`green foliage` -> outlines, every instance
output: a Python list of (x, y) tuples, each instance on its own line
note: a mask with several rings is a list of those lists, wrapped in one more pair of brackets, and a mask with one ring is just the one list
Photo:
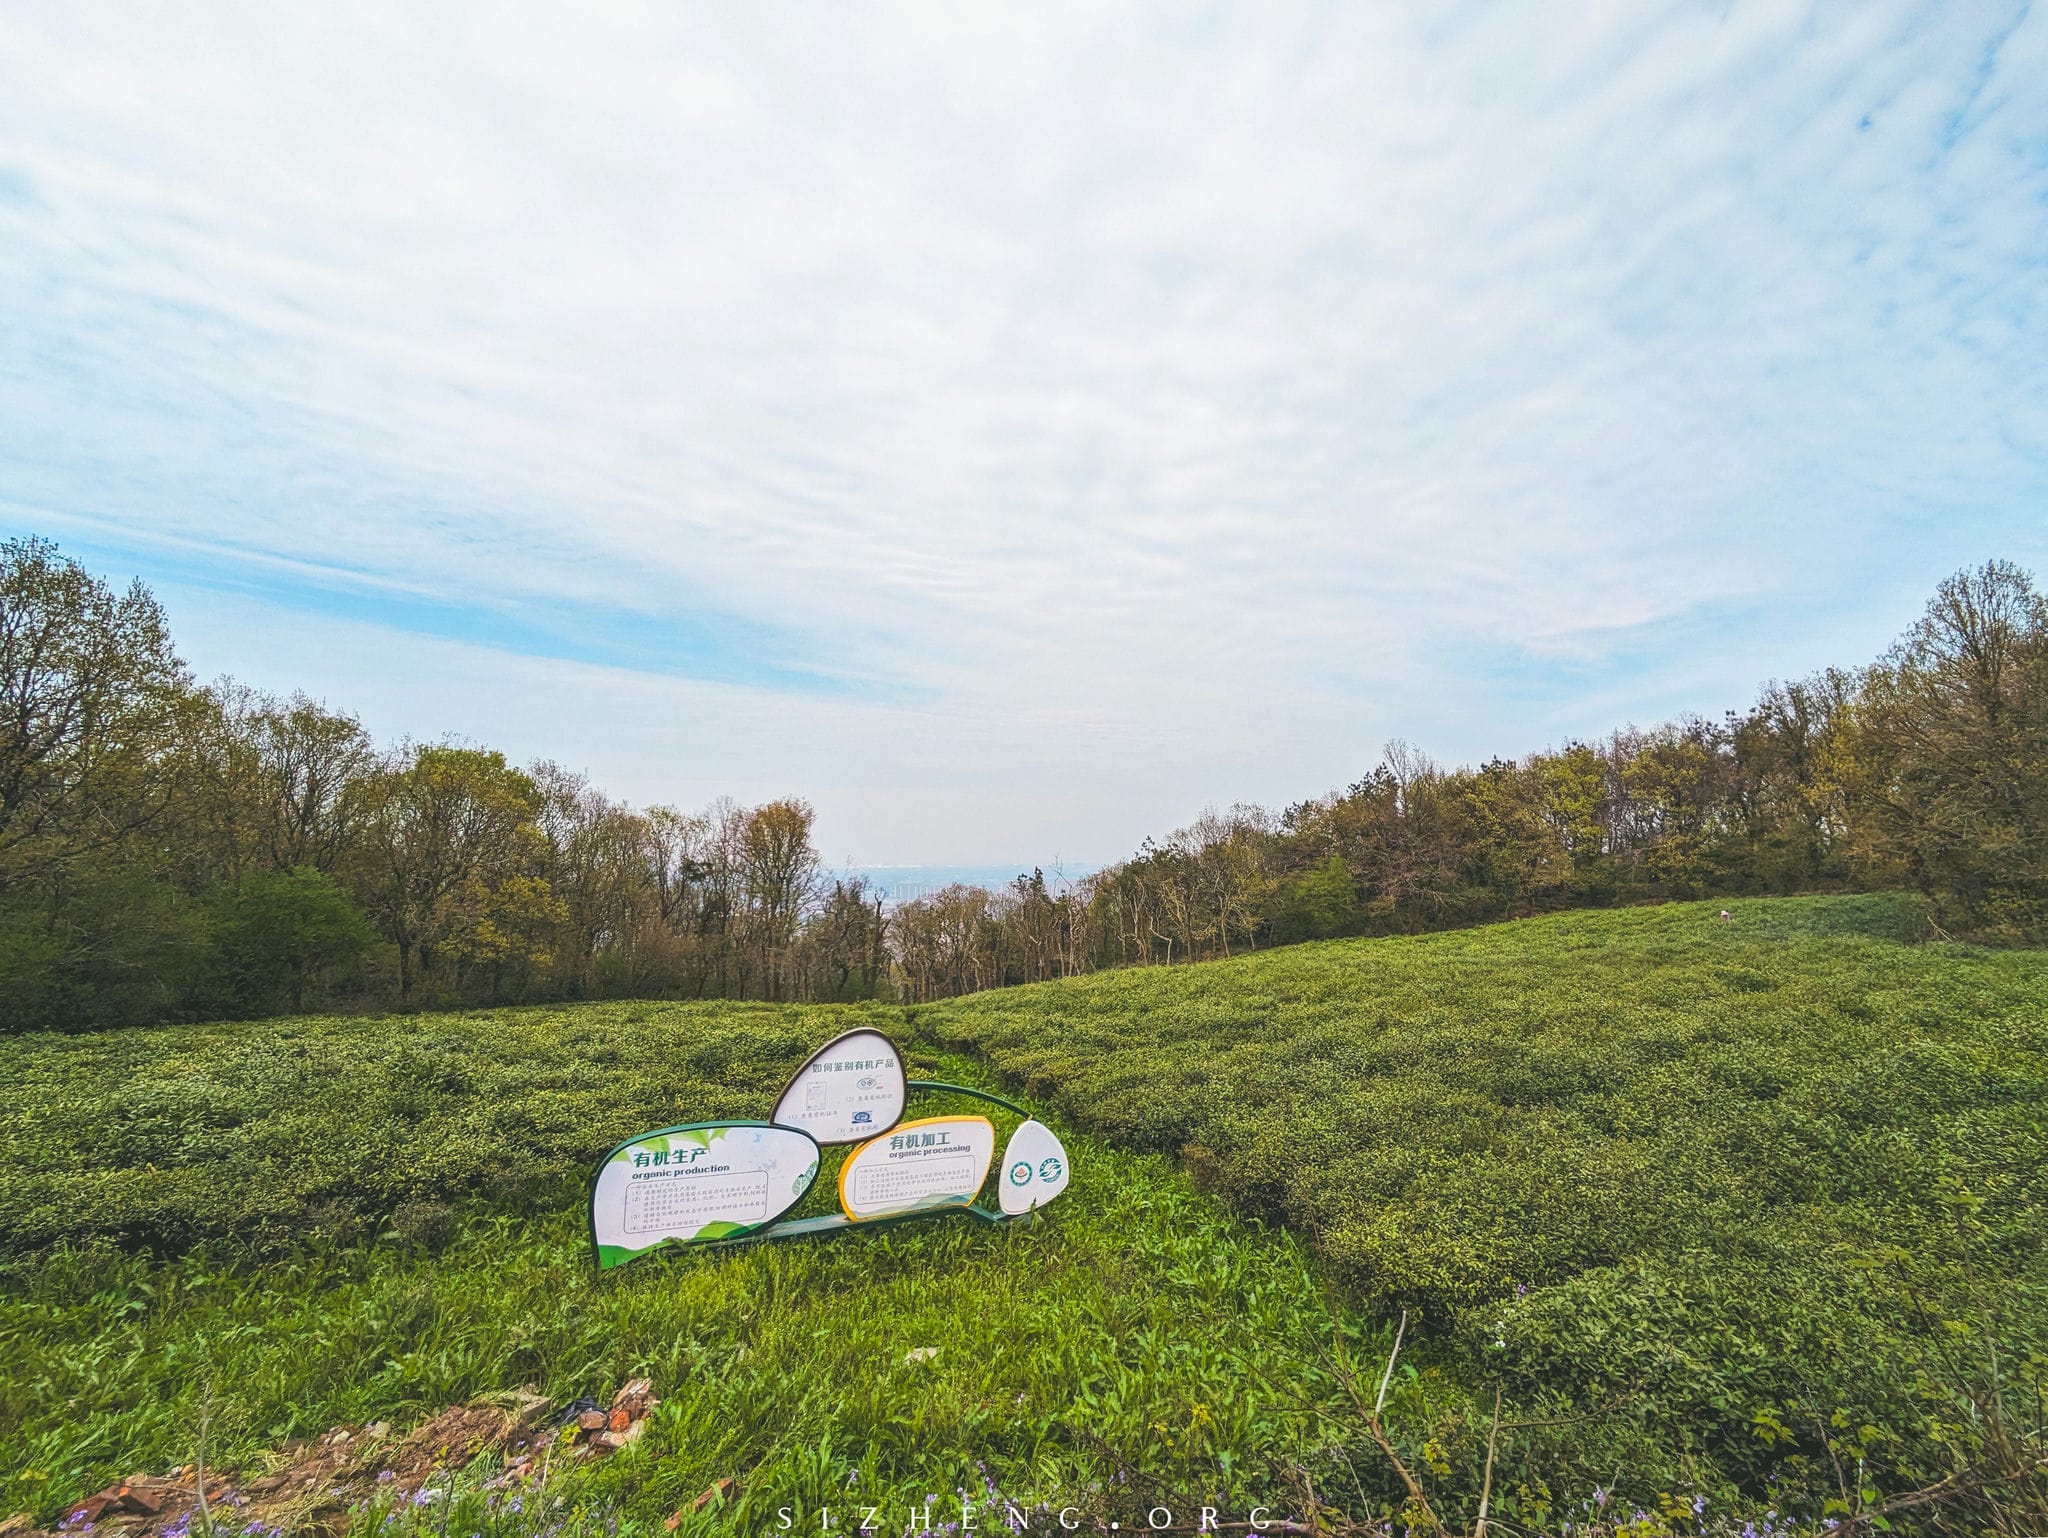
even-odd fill
[(578, 1186), (598, 1156), (617, 1141), (689, 1111), (705, 1118), (767, 1114), (776, 1086), (824, 1037), (846, 1028), (839, 1013), (818, 1007), (620, 1004), (571, 1009), (522, 1009), (401, 1019), (324, 1017), (14, 1040), (0, 1059), (0, 1143), (14, 1151), (0, 1176), (0, 1246), (23, 1249), (102, 1236), (166, 1251), (224, 1236), (277, 1244), (307, 1234), (339, 1238), (373, 1232), (400, 1203), (488, 1203), (511, 1209)]
[(1861, 749), (1856, 772), (1867, 815), (1859, 821), (1862, 839), (1873, 861), (1890, 863), (1939, 902), (1945, 923), (1989, 937), (2032, 942), (2048, 936), (2048, 677), (2048, 604), (2025, 573), (2008, 563), (1994, 562), (1944, 581), (1920, 622), (1869, 675), (1859, 712)]
[(336, 880), (312, 868), (296, 867), (286, 871), (254, 871), (223, 896), (216, 908), (206, 1000), (219, 1015), (241, 1017), (278, 1013), (302, 1007), (308, 983), (321, 970), (359, 960), (373, 947), (376, 937)]
[(1281, 943), (1336, 937), (1351, 932), (1358, 918), (1354, 876), (1341, 857), (1333, 853), (1321, 864), (1294, 876), (1281, 887), (1271, 923), (1274, 941)]
[[(2007, 1286), (2037, 1285), (2048, 1209), (2048, 956), (1899, 943), (1924, 922), (1911, 899), (1839, 898), (1742, 902), (1726, 920), (1708, 903), (1547, 918), (1420, 939), (1312, 944), (1185, 970), (1125, 972), (973, 996), (915, 1011), (921, 1039), (975, 1056), (1080, 1127), (1129, 1146), (1177, 1153), (1240, 1210), (1310, 1233), (1342, 1279), (1366, 1298), (1420, 1309), (1460, 1339), (1476, 1370), (1565, 1395), (1580, 1411), (1624, 1397), (1657, 1456), (1752, 1480), (1774, 1459), (1747, 1431), (1757, 1403), (1841, 1403), (1884, 1426), (1925, 1423), (1916, 1401), (1927, 1364), (1896, 1294), (1874, 1283), (1869, 1268), (1897, 1248), (1913, 1254), (1946, 1287), (1953, 1229), (1939, 1193), (1957, 1185), (1992, 1191), (1991, 1262)], [(1939, 1465), (1924, 1434), (1890, 1450), (1902, 1471)]]
[(0, 894), (0, 1032), (33, 1030), (54, 1022), (77, 1030), (138, 1025), (173, 1014), (208, 963), (208, 925), (205, 905), (145, 869), (100, 856), (67, 860), (59, 870), (45, 871), (35, 886)]
[(415, 747), (402, 761), (371, 772), (350, 788), (365, 831), (348, 864), (364, 905), (398, 949), (401, 999), (409, 999), (417, 977), (430, 971), (439, 952), (496, 969), (546, 963), (550, 956), (538, 932), (554, 912), (548, 883), (536, 873), (545, 845), (536, 821), (543, 802), (537, 784), (495, 751), (440, 745)]
[(119, 595), (43, 539), (0, 540), (0, 893), (23, 881), (57, 878), (71, 860), (104, 852), (164, 813), (172, 788), (161, 759), (178, 738), (187, 690), (186, 672), (172, 650), (163, 611), (140, 582)]
[(177, 808), (176, 751), (192, 710), (187, 678), (170, 645), (163, 612), (140, 583), (120, 595), (41, 539), (0, 540), (0, 1032), (53, 1021), (110, 1026), (159, 1017), (175, 1004), (201, 949), (203, 919), (184, 893), (164, 882), (161, 830)]

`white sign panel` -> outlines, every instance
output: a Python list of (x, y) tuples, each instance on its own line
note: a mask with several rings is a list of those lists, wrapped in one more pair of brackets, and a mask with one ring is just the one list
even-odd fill
[(987, 1175), (995, 1150), (995, 1132), (989, 1119), (974, 1116), (945, 1116), (907, 1122), (855, 1150), (841, 1168), (839, 1187), (841, 1205), (849, 1220), (860, 1221), (936, 1206), (971, 1204)]
[(1034, 1119), (1025, 1121), (1013, 1133), (1004, 1152), (999, 1183), (999, 1208), (1006, 1216), (1018, 1216), (1047, 1203), (1066, 1189), (1071, 1172), (1067, 1154), (1056, 1135), (1046, 1126)]
[(817, 1142), (801, 1130), (750, 1123), (724, 1123), (666, 1129), (620, 1144), (600, 1167), (592, 1192), (591, 1223), (600, 1269), (624, 1263), (666, 1243), (700, 1241), (733, 1236), (771, 1222), (793, 1208), (815, 1180), (821, 1155)]
[(901, 1119), (907, 1096), (904, 1068), (896, 1046), (878, 1031), (862, 1028), (828, 1042), (799, 1069), (775, 1107), (772, 1119), (776, 1124), (803, 1129), (825, 1147), (858, 1142), (892, 1128)]

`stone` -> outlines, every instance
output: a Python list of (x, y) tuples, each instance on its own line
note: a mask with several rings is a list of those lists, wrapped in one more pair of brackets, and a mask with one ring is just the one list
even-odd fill
[(145, 1476), (132, 1476), (118, 1487), (114, 1504), (123, 1510), (146, 1516), (155, 1516), (162, 1510), (169, 1493), (165, 1483)]

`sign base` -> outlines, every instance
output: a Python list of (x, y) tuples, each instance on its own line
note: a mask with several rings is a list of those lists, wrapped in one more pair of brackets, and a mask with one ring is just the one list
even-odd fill
[(1029, 1213), (1012, 1216), (990, 1211), (978, 1205), (948, 1205), (898, 1213), (872, 1219), (854, 1221), (839, 1213), (787, 1221), (745, 1234), (691, 1244), (688, 1249), (700, 1251), (726, 1250), (774, 1240), (828, 1237), (851, 1230), (866, 1232), (915, 1220), (936, 1218), (951, 1214), (969, 1215), (988, 1225), (1003, 1226), (1033, 1215)]

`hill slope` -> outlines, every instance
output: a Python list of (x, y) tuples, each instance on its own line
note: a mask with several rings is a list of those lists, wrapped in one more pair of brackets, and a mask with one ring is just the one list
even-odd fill
[[(602, 1300), (640, 1296), (691, 1339), (725, 1339), (671, 1287), (775, 1299), (800, 1282), (820, 1323), (864, 1317), (863, 1255), (895, 1275), (942, 1263), (961, 1286), (902, 1302), (834, 1372), (882, 1372), (888, 1331), (942, 1329), (946, 1310), (1015, 1297), (1048, 1326), (1009, 1349), (1057, 1365), (1051, 1401), (1003, 1421), (980, 1379), (947, 1392), (973, 1412), (939, 1418), (905, 1385), (840, 1413), (797, 1368), (749, 1383), (748, 1466), (791, 1467), (787, 1436), (826, 1440), (807, 1479), (819, 1488), (861, 1467), (905, 1489), (988, 1456), (1006, 1489), (1129, 1466), (1184, 1489), (1244, 1487), (1247, 1458), (1275, 1479), (1293, 1455), (1273, 1428), (1080, 1455), (1065, 1431), (1133, 1368), (1113, 1305), (1123, 1295), (1158, 1309), (1145, 1355), (1198, 1365), (1160, 1389), (1133, 1427), (1194, 1426), (1229, 1403), (1246, 1428), (1270, 1399), (1246, 1373), (1281, 1372), (1306, 1393), (1321, 1316), (1293, 1261), (1230, 1252), (1208, 1206), (1185, 1207), (1184, 1179), (1103, 1151), (1052, 1227), (1079, 1261), (1048, 1294), (1044, 1255), (912, 1234), (847, 1238), (844, 1266), (699, 1258), (594, 1289), (573, 1264), (575, 1214), (590, 1159), (621, 1136), (685, 1116), (765, 1115), (783, 1076), (820, 1040), (863, 1019), (896, 1033), (929, 1066), (992, 1074), (1105, 1143), (1176, 1154), (1242, 1214), (1281, 1219), (1309, 1239), (1357, 1309), (1417, 1308), (1428, 1323), (1405, 1436), (1446, 1494), (1476, 1480), (1493, 1386), (1530, 1422), (1505, 1451), (1525, 1511), (1619, 1473), (1643, 1501), (1678, 1487), (1820, 1509), (1850, 1425), (1883, 1488), (1930, 1482), (1951, 1467), (1958, 1366), (1942, 1350), (1949, 1318), (2018, 1361), (2048, 1358), (2042, 1236), (2048, 1143), (2048, 955), (1908, 944), (1917, 912), (1894, 899), (1835, 898), (1580, 913), (1431, 937), (1306, 945), (1204, 966), (1108, 974), (908, 1010), (637, 1003), (384, 1019), (306, 1019), (15, 1041), (0, 1066), (0, 1241), (18, 1255), (1, 1284), (0, 1441), (77, 1468), (166, 1448), (201, 1369), (166, 1343), (231, 1327), (282, 1361), (296, 1332), (318, 1336), (318, 1381), (266, 1396), (241, 1433), (542, 1379), (550, 1390), (594, 1388), (598, 1369), (677, 1368), (650, 1316)], [(377, 1377), (387, 1347), (320, 1314), (322, 1266), (380, 1278), (418, 1366)], [(1196, 1388), (1215, 1317), (1241, 1320), (1261, 1264), (1294, 1274), (1267, 1326)], [(178, 1279), (224, 1264), (228, 1296), (280, 1287), (304, 1308), (202, 1306)], [(93, 1239), (162, 1252), (228, 1244), (225, 1258), (148, 1263), (41, 1253)], [(539, 1268), (510, 1289), (517, 1305), (482, 1309), (461, 1279), (500, 1288), (506, 1247), (529, 1244)], [(1175, 1221), (1196, 1221), (1217, 1264), (1180, 1254), (1157, 1276)], [(73, 1436), (57, 1389), (107, 1423)], [(900, 1417), (939, 1428), (929, 1445), (881, 1431)], [(489, 1347), (478, 1324), (548, 1346)], [(1358, 1494), (1371, 1505), (1390, 1487), (1367, 1466)], [(1306, 1442), (1370, 1465), (1324, 1429)], [(1137, 1248), (1136, 1270), (1113, 1262), (1120, 1232)]]
[(1127, 972), (968, 997), (915, 1012), (921, 1037), (977, 1057), (1076, 1124), (1115, 1142), (1178, 1153), (1242, 1211), (1282, 1220), (1308, 1235), (1357, 1294), (1417, 1308), (1458, 1332), (1475, 1362), (1528, 1392), (1559, 1391), (1579, 1407), (1629, 1399), (1686, 1455), (1759, 1473), (1772, 1457), (1753, 1429), (1759, 1411), (1825, 1418), (1845, 1406), (1880, 1425), (1925, 1427), (1926, 1339), (1902, 1293), (1901, 1254), (1922, 1297), (1960, 1300), (1989, 1283), (2019, 1339), (2041, 1339), (2044, 1219), (2048, 1219), (2048, 954), (1903, 944), (1917, 917), (1900, 899), (1853, 897), (1705, 904), (1574, 914), (1419, 938), (1305, 945), (1179, 971)]
[(1716, 903), (1575, 914), (1410, 939), (1309, 944), (1176, 971), (1129, 971), (977, 995), (916, 1011), (921, 1037), (972, 1053), (1076, 1122), (1117, 1141), (1184, 1154), (1249, 1209), (1308, 1228), (1356, 1284), (1440, 1312), (1644, 1253), (1733, 1239), (1767, 1216), (1817, 1209), (1844, 1213), (1830, 1233), (1898, 1229), (1946, 1182), (2009, 1171), (2029, 1201), (2043, 1194), (2030, 1160), (2044, 1107), (2048, 956), (1897, 944), (1912, 911), (1890, 898), (1754, 901), (1723, 921)]

